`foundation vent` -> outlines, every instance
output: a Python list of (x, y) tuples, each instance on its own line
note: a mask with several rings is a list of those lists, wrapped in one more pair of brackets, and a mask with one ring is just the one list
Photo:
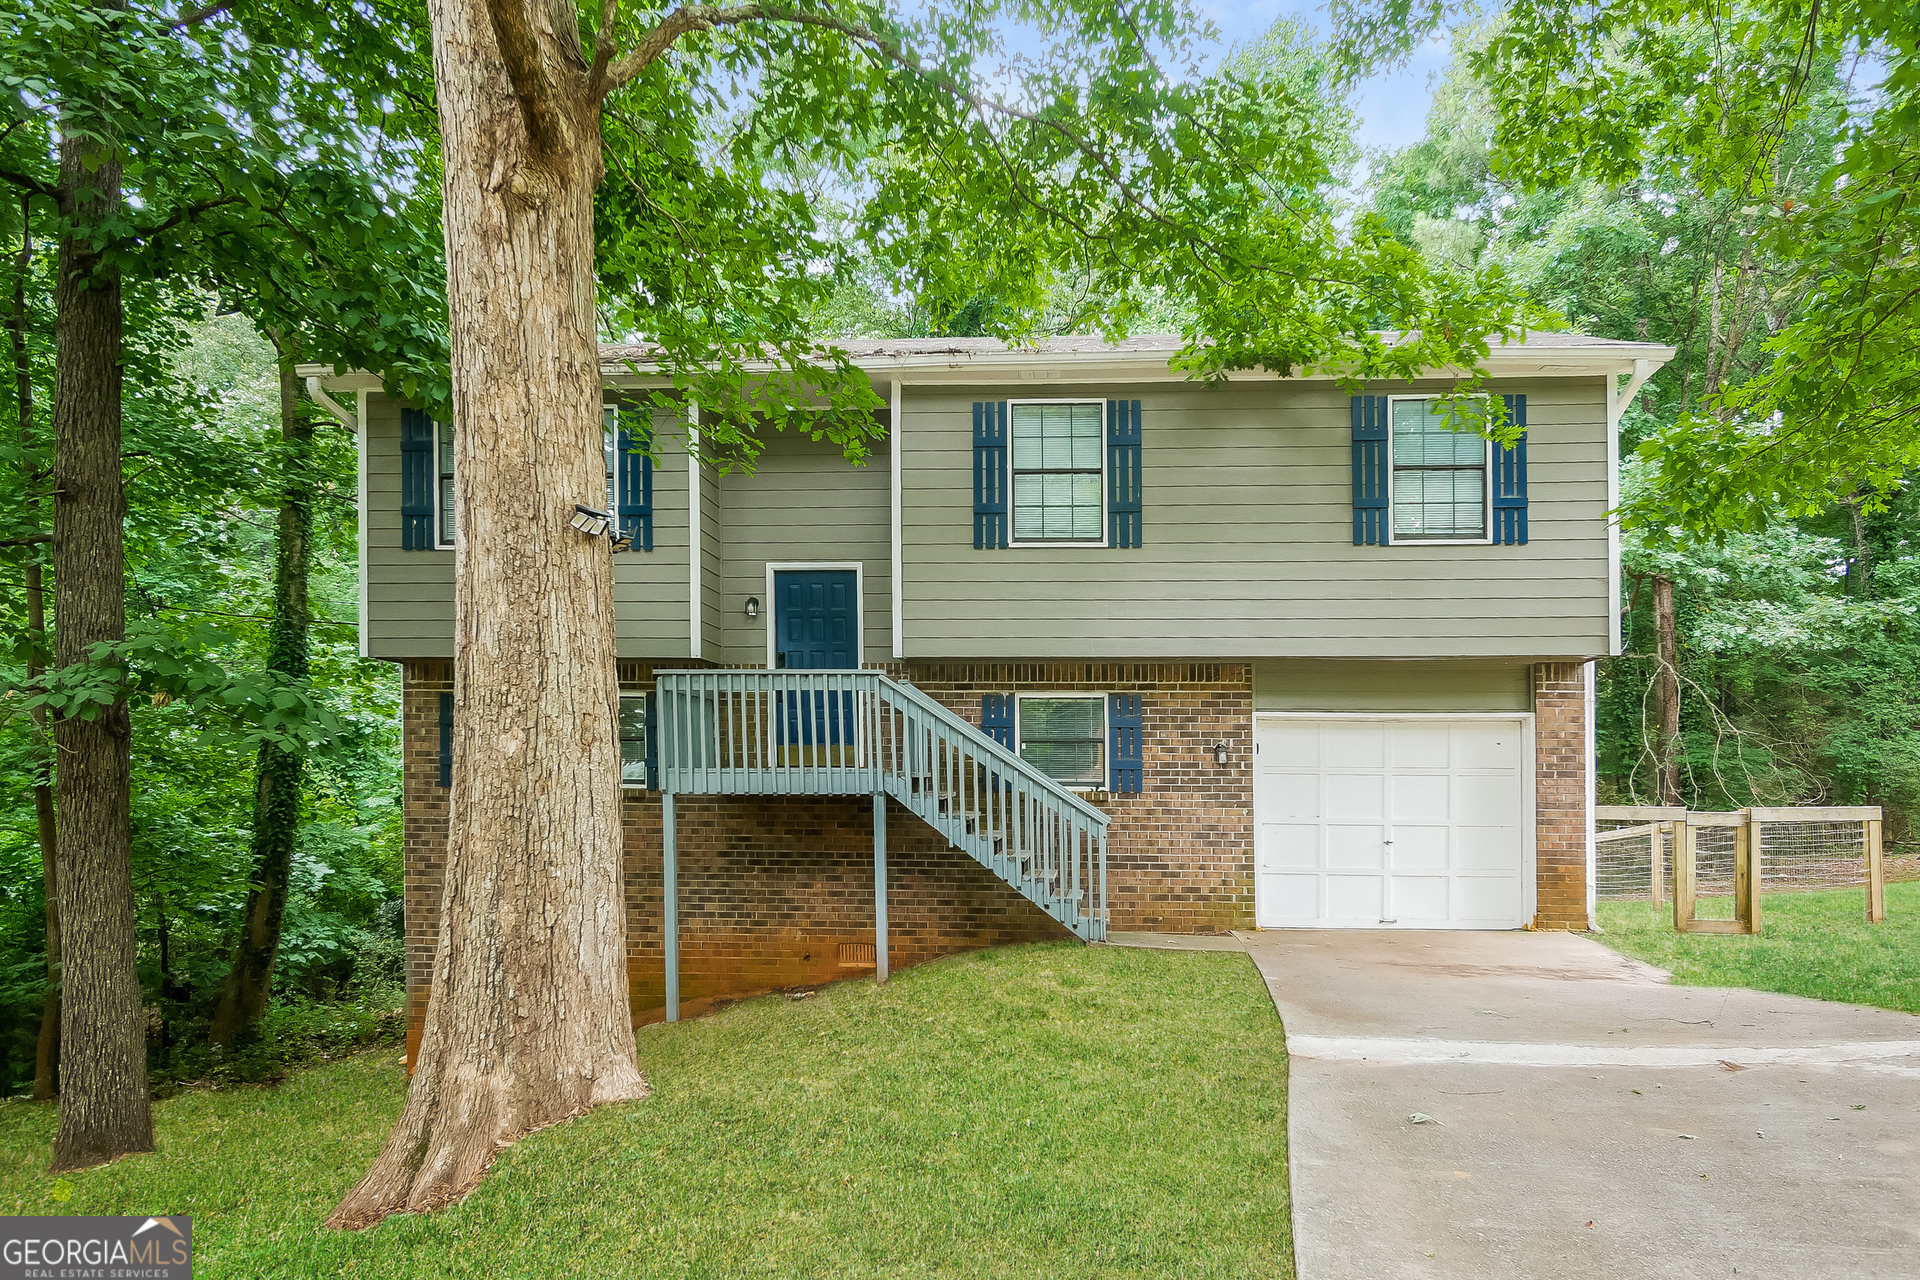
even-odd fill
[(872, 943), (841, 943), (838, 947), (838, 963), (842, 966), (876, 966), (876, 945)]

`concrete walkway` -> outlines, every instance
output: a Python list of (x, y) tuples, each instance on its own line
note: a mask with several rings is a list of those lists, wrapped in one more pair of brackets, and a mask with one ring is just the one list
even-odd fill
[(1279, 931), (1239, 934), (1272, 993), (1288, 1032), (1290, 1137), (1296, 1250), (1301, 1280), (1384, 1280), (1397, 1277), (1607, 1277), (1920, 1278), (1920, 1016), (1741, 990), (1666, 986), (1665, 974), (1573, 934)]

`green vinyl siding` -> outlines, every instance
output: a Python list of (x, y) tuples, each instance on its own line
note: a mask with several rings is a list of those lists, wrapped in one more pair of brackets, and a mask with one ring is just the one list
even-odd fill
[[(365, 461), (366, 487), (365, 639), (368, 656), (390, 659), (452, 657), (454, 624), (453, 550), (404, 551), (400, 543), (400, 401), (375, 391), (366, 395)], [(614, 556), (614, 599), (618, 653), (625, 658), (674, 658), (688, 655), (686, 484), (664, 486), (655, 481), (656, 550)], [(663, 430), (662, 451), (674, 459), (675, 473), (684, 480), (686, 461)]]
[[(972, 550), (972, 404), (1033, 395), (1028, 386), (906, 387), (904, 394), (903, 632), (909, 658), (1583, 657), (1606, 653), (1608, 641), (1607, 429), (1600, 377), (1501, 379), (1491, 390), (1528, 396), (1531, 539), (1525, 547), (1443, 542), (1389, 547), (1352, 545), (1352, 436), (1349, 390), (1334, 383), (1247, 379), (1213, 387), (1191, 383), (1049, 386), (1048, 398), (1134, 396), (1141, 400), (1143, 507), (1154, 537), (1122, 555), (1107, 547), (1018, 547), (986, 557)], [(1370, 394), (1435, 394), (1447, 388), (1430, 384), (1372, 384)]]
[[(768, 562), (859, 563), (863, 590), (859, 605), (864, 660), (872, 662), (891, 658), (890, 454), (887, 440), (875, 440), (864, 466), (851, 466), (833, 443), (778, 433), (769, 436), (753, 472), (735, 471), (720, 478), (718, 508), (724, 532), (723, 571), (714, 577), (718, 587), (719, 648), (707, 656), (729, 664), (761, 665), (767, 661), (767, 629), (774, 605), (765, 587)], [(761, 616), (747, 620), (743, 607), (748, 596), (761, 600)], [(966, 538), (971, 555), (971, 498), (968, 494)]]

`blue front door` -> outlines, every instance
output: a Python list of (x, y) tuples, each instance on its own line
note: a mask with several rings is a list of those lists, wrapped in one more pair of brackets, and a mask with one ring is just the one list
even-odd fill
[(775, 666), (788, 669), (852, 669), (859, 666), (857, 576), (853, 570), (811, 570), (775, 572)]

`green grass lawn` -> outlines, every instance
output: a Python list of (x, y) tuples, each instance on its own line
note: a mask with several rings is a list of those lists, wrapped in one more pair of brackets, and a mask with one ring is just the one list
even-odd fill
[(511, 1148), (463, 1205), (351, 1235), (324, 1230), (321, 1220), (373, 1158), (400, 1106), (405, 1077), (391, 1050), (301, 1072), (280, 1086), (190, 1092), (155, 1106), (160, 1152), (58, 1179), (43, 1173), (57, 1116), (48, 1104), (0, 1104), (0, 1214), (192, 1214), (197, 1274), (206, 1277), (1123, 1277), (1292, 1277), (1286, 1154), (1284, 1037), (1272, 1004), (1247, 957), (1040, 944), (957, 957), (905, 971), (884, 987), (850, 981), (798, 1002), (777, 996), (740, 1004), (707, 1019), (642, 1030), (637, 1041), (654, 1096), (538, 1133)]
[(1706, 986), (1737, 986), (1920, 1013), (1920, 881), (1886, 885), (1887, 919), (1877, 926), (1865, 923), (1863, 890), (1768, 894), (1763, 897), (1760, 935), (1679, 934), (1673, 930), (1670, 906), (1657, 909), (1649, 902), (1600, 902), (1601, 941), (1627, 954), (1672, 971), (1675, 983)]

